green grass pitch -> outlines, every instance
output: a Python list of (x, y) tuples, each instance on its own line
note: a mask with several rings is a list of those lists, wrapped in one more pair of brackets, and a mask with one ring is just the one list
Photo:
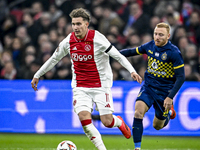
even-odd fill
[[(69, 140), (75, 143), (77, 147), (78, 150), (97, 150), (94, 146), (85, 135), (79, 135), (59, 134), (28, 134), (0, 133), (0, 150), (56, 150), (57, 144), (64, 140)], [(153, 136), (143, 136), (142, 146), (142, 150), (200, 150), (200, 137), (185, 137)], [(102, 135), (102, 138), (107, 148), (107, 150), (133, 150), (133, 146), (132, 137), (130, 139), (126, 139), (121, 135)]]

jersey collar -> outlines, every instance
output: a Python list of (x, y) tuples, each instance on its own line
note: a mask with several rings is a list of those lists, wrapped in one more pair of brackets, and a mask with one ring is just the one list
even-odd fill
[(167, 44), (161, 47), (155, 46), (157, 47), (159, 51), (164, 51), (170, 49), (171, 49), (171, 42), (169, 41), (168, 40)]
[(88, 34), (90, 30), (88, 29), (86, 34), (84, 38), (80, 39), (79, 39), (76, 37), (74, 32), (72, 32), (72, 34), (76, 42), (81, 42), (86, 40), (88, 36)]

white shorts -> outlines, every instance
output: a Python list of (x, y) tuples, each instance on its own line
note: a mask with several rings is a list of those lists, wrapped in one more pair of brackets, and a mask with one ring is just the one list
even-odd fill
[(77, 114), (82, 111), (87, 111), (91, 113), (93, 110), (94, 104), (96, 104), (96, 110), (99, 111), (100, 115), (111, 114), (114, 112), (112, 95), (111, 90), (110, 88), (106, 88), (102, 87), (98, 88), (91, 88), (75, 87), (73, 90), (73, 105), (75, 113), (77, 113)]

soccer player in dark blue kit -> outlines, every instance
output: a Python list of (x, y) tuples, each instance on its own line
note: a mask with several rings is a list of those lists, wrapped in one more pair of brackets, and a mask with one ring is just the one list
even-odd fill
[(174, 119), (176, 115), (173, 105), (173, 98), (181, 87), (184, 82), (185, 78), (184, 71), (184, 63), (179, 49), (169, 41), (170, 35), (170, 28), (168, 24), (164, 23), (160, 23), (155, 26), (154, 32), (154, 40), (151, 41), (140, 46), (135, 48), (125, 49), (121, 50), (120, 53), (127, 57), (137, 55), (148, 54), (148, 64), (147, 69), (145, 72), (144, 80), (145, 80), (136, 100), (134, 117), (132, 131), (135, 148), (135, 150), (141, 150), (141, 142), (143, 131), (143, 118), (145, 114), (150, 108), (153, 104), (155, 110), (155, 114), (153, 122), (153, 127), (157, 130), (161, 129), (167, 125), (170, 119)]

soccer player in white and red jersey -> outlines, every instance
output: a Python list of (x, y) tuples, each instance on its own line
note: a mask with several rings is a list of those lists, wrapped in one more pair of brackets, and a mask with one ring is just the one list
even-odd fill
[(101, 121), (107, 128), (118, 127), (123, 134), (127, 138), (131, 138), (131, 133), (130, 129), (125, 123), (121, 117), (113, 115), (114, 110), (113, 105), (113, 101), (111, 91), (113, 80), (113, 76), (111, 68), (109, 62), (109, 55), (115, 59), (130, 72), (132, 78), (141, 84), (142, 78), (137, 74), (135, 70), (126, 58), (122, 55), (119, 52), (102, 34), (95, 30), (89, 30), (88, 28), (90, 20), (90, 14), (83, 8), (74, 9), (74, 10), (69, 14), (72, 19), (72, 24), (73, 32), (68, 35), (59, 45), (53, 54), (43, 65), (35, 74), (31, 83), (33, 89), (36, 91), (39, 80), (39, 78), (51, 69), (65, 56), (69, 53), (71, 57), (72, 67), (72, 77), (73, 99), (73, 103), (74, 111), (77, 113), (86, 135), (99, 150), (107, 150), (102, 140), (101, 136), (99, 132), (95, 127), (92, 122), (91, 113), (93, 109), (94, 102), (100, 114)]

